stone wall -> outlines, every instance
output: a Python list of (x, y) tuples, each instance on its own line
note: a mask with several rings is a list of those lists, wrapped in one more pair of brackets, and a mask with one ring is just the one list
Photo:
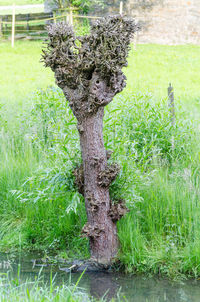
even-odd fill
[(186, 44), (184, 43), (200, 44), (200, 0), (125, 0), (124, 3), (124, 9), (127, 14), (135, 17), (137, 21), (141, 22), (143, 24), (141, 32), (138, 35), (138, 39), (140, 43), (148, 43), (171, 44)]

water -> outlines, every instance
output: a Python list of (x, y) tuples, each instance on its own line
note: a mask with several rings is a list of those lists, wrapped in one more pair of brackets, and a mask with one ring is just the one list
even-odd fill
[[(200, 302), (200, 281), (171, 282), (164, 279), (141, 277), (143, 276), (132, 276), (119, 273), (85, 273), (80, 281), (79, 286), (85, 290), (88, 294), (98, 298), (102, 297), (105, 293), (108, 301), (113, 297), (115, 297), (120, 290), (121, 297), (125, 296), (127, 299), (122, 301), (145, 302)], [(32, 254), (15, 256), (4, 254), (0, 254), (0, 272), (4, 273), (9, 271), (11, 276), (15, 279), (19, 274), (19, 267), (20, 269), (20, 280), (22, 282), (28, 279), (34, 281), (42, 267), (42, 273), (44, 280), (49, 281), (51, 270), (54, 277), (56, 273), (55, 283), (60, 284), (67, 283), (70, 281), (75, 284), (80, 276), (80, 273), (74, 273), (70, 274), (62, 271), (59, 269), (65, 267), (65, 265), (61, 263), (56, 265), (50, 265), (44, 264), (43, 266), (41, 261), (34, 261), (42, 256), (38, 254)]]

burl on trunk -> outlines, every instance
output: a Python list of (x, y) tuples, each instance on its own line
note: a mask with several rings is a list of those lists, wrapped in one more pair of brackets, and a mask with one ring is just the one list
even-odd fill
[(46, 66), (51, 67), (55, 75), (57, 85), (62, 89), (77, 120), (77, 127), (79, 132), (83, 163), (81, 167), (75, 170), (76, 182), (80, 192), (84, 195), (88, 221), (82, 232), (90, 239), (91, 257), (93, 260), (105, 265), (110, 264), (116, 255), (118, 246), (116, 223), (126, 212), (126, 207), (123, 201), (114, 202), (110, 200), (109, 191), (109, 187), (111, 183), (116, 177), (120, 170), (118, 164), (107, 164), (109, 152), (105, 150), (103, 140), (103, 125), (104, 107), (112, 101), (113, 97), (125, 87), (126, 83), (126, 77), (122, 72), (122, 68), (127, 65), (127, 59), (129, 48), (130, 40), (133, 34), (137, 29), (135, 24), (132, 20), (119, 16), (114, 16), (103, 19), (93, 24), (91, 28), (91, 34), (83, 37), (76, 37), (71, 27), (65, 23), (59, 23), (48, 26), (49, 41), (45, 50), (43, 50), (43, 60)]

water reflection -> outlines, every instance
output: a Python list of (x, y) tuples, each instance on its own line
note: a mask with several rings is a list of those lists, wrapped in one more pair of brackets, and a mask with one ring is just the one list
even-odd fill
[[(117, 297), (120, 291), (121, 298), (117, 301), (146, 302), (200, 302), (200, 281), (186, 281), (182, 283), (169, 282), (168, 280), (153, 278), (146, 278), (139, 276), (132, 276), (116, 273), (92, 273), (85, 273), (80, 281), (79, 286), (85, 289), (86, 292), (96, 298), (106, 297), (107, 301)], [(45, 282), (49, 282), (51, 270), (54, 276), (56, 274), (55, 282), (58, 284), (68, 283), (69, 279), (75, 284), (80, 276), (80, 273), (75, 273), (71, 274), (60, 271), (58, 265), (48, 265), (46, 264), (42, 265), (42, 262), (35, 261), (35, 259), (41, 258), (41, 255), (30, 254), (16, 257), (4, 254), (0, 254), (0, 272), (9, 272), (14, 279), (19, 273), (19, 264), (20, 266), (20, 278), (23, 283), (27, 279), (31, 279), (34, 281), (42, 266), (42, 275)], [(123, 296), (127, 298), (123, 300)]]
[(115, 275), (108, 273), (91, 273), (87, 275), (89, 275), (90, 283), (90, 295), (94, 297), (99, 299), (104, 296), (108, 301), (112, 299), (117, 297), (117, 294), (120, 288), (120, 284), (118, 283), (116, 278)]

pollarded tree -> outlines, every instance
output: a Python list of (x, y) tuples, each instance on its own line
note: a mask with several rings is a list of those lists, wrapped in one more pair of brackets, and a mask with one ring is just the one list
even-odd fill
[(56, 83), (62, 89), (77, 120), (77, 126), (79, 133), (83, 164), (80, 168), (75, 170), (76, 180), (79, 190), (84, 196), (88, 221), (82, 231), (90, 239), (91, 259), (99, 263), (106, 265), (110, 264), (116, 255), (118, 246), (116, 223), (126, 212), (126, 207), (123, 201), (114, 202), (110, 200), (109, 191), (109, 187), (111, 183), (116, 177), (120, 169), (117, 164), (107, 164), (109, 153), (105, 151), (103, 140), (103, 125), (104, 107), (110, 103), (115, 95), (123, 90), (126, 84), (126, 78), (122, 71), (122, 67), (127, 66), (127, 59), (131, 37), (137, 29), (135, 23), (131, 20), (127, 18), (119, 16), (105, 18), (97, 22), (92, 25), (90, 36), (76, 37), (71, 26), (65, 23), (59, 23), (48, 26), (49, 41), (45, 50), (43, 50), (43, 59), (46, 67), (50, 67), (55, 74)]

